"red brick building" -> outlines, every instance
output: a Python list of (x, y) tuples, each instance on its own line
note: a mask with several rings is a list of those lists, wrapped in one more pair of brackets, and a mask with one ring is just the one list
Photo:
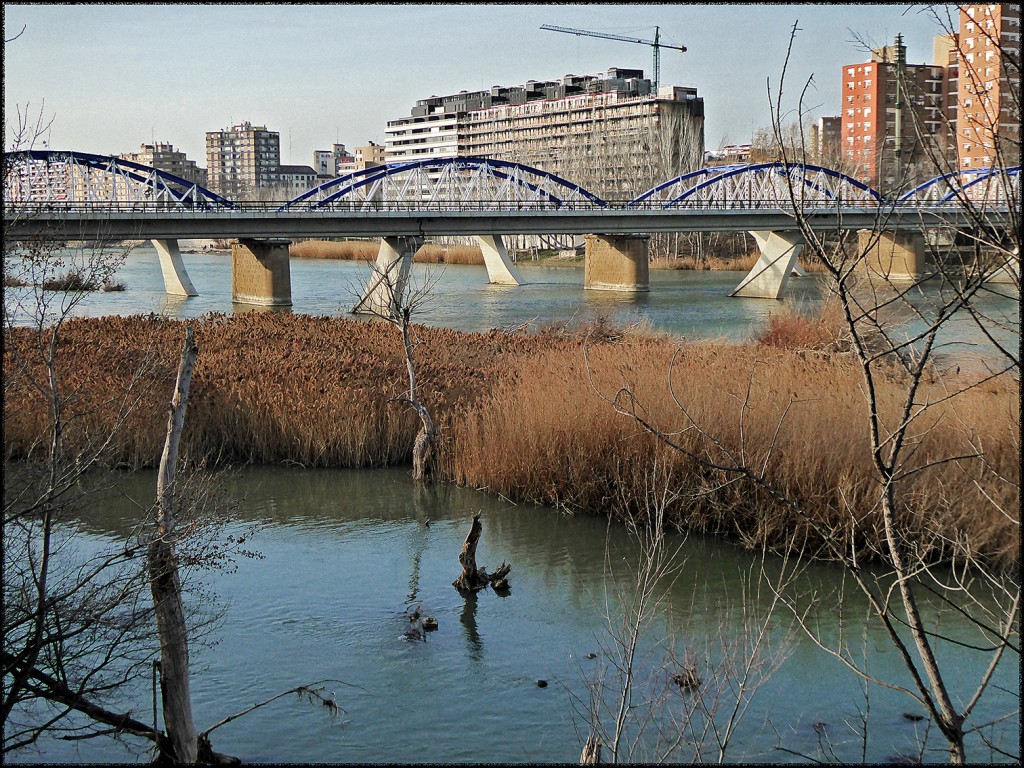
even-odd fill
[[(1020, 16), (1019, 6), (1010, 4), (978, 4), (961, 7), (960, 18), (958, 77), (956, 143), (960, 169), (968, 169), (998, 165), (1011, 166), (1020, 164)], [(1017, 67), (1007, 67), (1006, 58), (1009, 54), (1017, 57)]]
[[(932, 64), (907, 65), (905, 47), (899, 34), (894, 45), (873, 50), (870, 62), (844, 66), (842, 76), (841, 157), (848, 171), (885, 191), (902, 188), (957, 167), (961, 169), (1019, 165), (1021, 137), (1020, 106), (1020, 10), (1011, 4), (980, 4), (959, 6), (959, 32), (935, 37)], [(1010, 56), (1016, 57), (1016, 66), (1006, 66)]]
[(870, 62), (848, 65), (843, 67), (841, 153), (850, 171), (872, 185), (887, 189), (905, 184), (904, 175), (916, 165), (927, 159), (926, 144), (920, 137), (944, 136), (945, 66), (925, 64), (906, 65), (906, 49), (898, 34), (894, 45), (873, 50)]

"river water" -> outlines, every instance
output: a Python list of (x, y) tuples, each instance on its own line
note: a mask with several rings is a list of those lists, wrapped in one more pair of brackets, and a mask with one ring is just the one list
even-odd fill
[[(291, 687), (327, 678), (344, 712), (332, 718), (321, 706), (288, 696), (213, 733), (215, 749), (254, 762), (577, 762), (587, 725), (574, 701), (601, 679), (609, 683), (614, 646), (606, 617), (618, 626), (617, 592), (629, 586), (639, 549), (622, 528), (594, 518), (568, 518), (550, 509), (505, 503), (467, 488), (415, 488), (405, 469), (308, 471), (265, 467), (240, 469), (225, 484), (239, 505), (236, 533), (261, 525), (248, 543), (263, 559), (238, 558), (237, 571), (207, 577), (225, 612), (215, 647), (194, 649), (192, 686), (197, 724), (202, 728)], [(870, 709), (868, 762), (914, 753), (923, 727), (905, 716), (923, 714), (920, 706), (899, 694), (872, 685), (866, 699), (856, 678), (792, 629), (788, 611), (779, 607), (770, 621), (768, 646), (785, 661), (756, 693), (726, 757), (737, 762), (790, 762), (796, 752), (820, 758), (823, 743), (845, 762), (861, 760), (858, 714)], [(640, 644), (639, 678), (661, 669), (670, 645), (678, 658), (691, 658), (708, 689), (736, 679), (722, 664), (749, 626), (743, 615), (761, 620), (770, 605), (766, 588), (744, 600), (743, 588), (759, 558), (707, 537), (670, 537), (672, 547), (681, 543), (679, 574)], [(484, 527), (477, 562), (492, 568), (504, 560), (512, 564), (510, 595), (500, 596), (488, 590), (467, 601), (453, 587), (459, 550), (477, 511)], [(156, 474), (142, 471), (126, 479), (124, 499), (104, 505), (81, 532), (90, 546), (125, 535), (143, 503), (152, 498)], [(893, 649), (876, 628), (865, 629), (863, 601), (847, 595), (842, 606), (855, 656), (866, 650), (872, 674), (889, 681), (909, 682)], [(812, 566), (795, 591), (814, 589), (824, 601), (811, 617), (831, 640), (839, 636), (838, 573), (826, 565)], [(18, 759), (55, 761), (122, 761), (146, 758), (109, 740), (79, 744), (49, 743), (41, 754), (22, 753)], [(1018, 666), (1010, 660), (998, 670), (995, 683), (1006, 693), (993, 692), (977, 713), (978, 722), (996, 718), (1019, 704)], [(960, 693), (981, 674), (980, 660), (945, 646), (943, 656)], [(423, 642), (404, 639), (408, 611), (418, 606), (440, 624)], [(670, 690), (663, 713), (680, 713), (694, 698), (668, 683), (668, 672), (654, 672), (654, 681)], [(964, 633), (954, 615), (926, 605), (929, 625), (951, 636)], [(995, 733), (1003, 748), (1017, 745), (1020, 730), (1012, 718)], [(150, 692), (142, 685), (136, 711), (148, 720)], [(941, 744), (932, 733), (926, 758), (942, 761)], [(990, 754), (973, 739), (974, 758), (987, 760)], [(774, 573), (781, 562), (769, 557), (766, 570)], [(650, 689), (640, 684), (639, 702)]]
[[(598, 318), (603, 317), (620, 324), (642, 323), (654, 329), (689, 338), (719, 337), (740, 340), (748, 338), (787, 302), (803, 308), (818, 305), (824, 295), (822, 278), (813, 275), (790, 279), (781, 301), (728, 297), (746, 273), (725, 271), (651, 270), (649, 292), (639, 294), (584, 290), (582, 267), (544, 266), (526, 260), (517, 265), (527, 283), (521, 286), (490, 286), (483, 266), (451, 265), (413, 265), (412, 287), (431, 286), (414, 320), (423, 324), (475, 331)], [(88, 315), (157, 313), (179, 318), (197, 317), (212, 312), (282, 311), (231, 303), (231, 256), (223, 253), (186, 253), (183, 262), (200, 296), (187, 298), (166, 296), (156, 251), (148, 243), (134, 248), (114, 279), (126, 285), (126, 291), (88, 294), (74, 314)], [(288, 311), (305, 314), (348, 316), (366, 282), (369, 268), (364, 262), (292, 258), (290, 263), (293, 305)], [(988, 328), (1003, 343), (1018, 347), (1020, 300), (1011, 287), (994, 285), (979, 294), (975, 304), (993, 321)], [(992, 360), (992, 348), (968, 316), (955, 316), (943, 332), (937, 356), (943, 360)], [(936, 297), (939, 287), (930, 280), (908, 297), (916, 306), (924, 308)], [(898, 324), (908, 335), (921, 328), (916, 318), (905, 309)]]
[[(512, 504), (466, 488), (415, 488), (407, 470), (310, 470), (245, 466), (223, 481), (240, 517), (228, 533), (259, 527), (248, 543), (262, 558), (239, 558), (236, 571), (203, 576), (224, 611), (215, 646), (194, 648), (192, 688), (199, 729), (294, 686), (329, 678), (343, 712), (332, 718), (322, 706), (289, 696), (214, 731), (213, 748), (250, 762), (379, 763), (577, 762), (588, 729), (583, 713), (590, 689), (612, 690), (619, 592), (629, 590), (639, 547), (622, 528), (599, 519), (566, 517), (552, 509)], [(808, 758), (877, 762), (917, 753), (925, 722), (907, 718), (925, 713), (910, 698), (873, 684), (866, 693), (857, 678), (792, 627), (789, 611), (778, 606), (769, 620), (768, 646), (782, 663), (755, 694), (726, 754), (727, 761), (784, 762)], [(520, 267), (530, 284), (517, 288), (488, 287), (483, 267), (446, 267), (435, 286), (425, 322), (473, 330), (605, 315), (620, 322), (644, 319), (656, 328), (687, 336), (748, 337), (780, 303), (726, 298), (742, 275), (735, 273), (654, 272), (651, 293), (638, 296), (584, 292), (581, 269), (524, 266)], [(749, 578), (760, 558), (720, 541), (694, 536), (670, 540), (680, 546), (680, 570), (640, 643), (638, 702), (667, 689), (660, 717), (678, 716), (694, 704), (694, 695), (673, 686), (664, 665), (669, 651), (694, 662), (709, 691), (737, 680), (726, 661), (740, 659), (738, 642), (769, 606), (769, 593)], [(248, 310), (230, 305), (230, 257), (209, 254), (184, 256), (200, 297), (166, 302), (154, 253), (140, 247), (117, 276), (127, 291), (92, 295), (79, 307), (79, 314), (163, 312), (179, 317)], [(812, 616), (828, 639), (843, 636), (879, 679), (908, 684), (907, 675), (886, 637), (865, 621), (865, 606), (842, 581), (841, 571), (814, 564), (798, 584), (823, 598)], [(366, 271), (365, 264), (312, 260), (292, 260), (293, 312), (344, 315)], [(83, 525), (82, 540), (86, 547), (102, 547), (124, 535), (155, 489), (155, 474), (141, 471), (124, 479), (125, 498), (104, 503)], [(489, 590), (467, 601), (450, 584), (459, 573), (457, 555), (476, 511), (484, 524), (478, 562), (489, 567), (511, 562), (511, 594), (500, 596)], [(143, 746), (100, 739), (81, 743), (49, 742), (10, 758), (28, 762), (122, 762), (147, 760)], [(1019, 659), (1004, 660), (973, 721), (994, 720), (1020, 707)], [(940, 650), (959, 699), (968, 697), (984, 666), (979, 656), (943, 644)], [(960, 617), (937, 605), (926, 605), (929, 625), (947, 636), (967, 636)], [(440, 623), (424, 642), (405, 639), (407, 613), (417, 606)], [(1014, 753), (1020, 738), (1019, 713), (984, 733)], [(821, 286), (813, 277), (791, 282), (794, 301), (818, 302)], [(149, 681), (142, 681), (132, 704), (142, 720), (149, 719)], [(969, 755), (976, 760), (1001, 760), (974, 736)], [(924, 759), (946, 759), (933, 728)], [(871, 711), (867, 745), (858, 736), (861, 713)], [(642, 750), (658, 746), (649, 729)], [(694, 750), (686, 746), (675, 759), (691, 759)], [(776, 572), (781, 562), (768, 557), (766, 570)], [(707, 740), (704, 760), (718, 757)]]

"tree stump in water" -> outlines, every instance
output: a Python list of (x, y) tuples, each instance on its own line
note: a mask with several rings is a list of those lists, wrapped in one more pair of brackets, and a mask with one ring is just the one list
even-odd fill
[(497, 591), (508, 590), (507, 576), (511, 569), (511, 565), (504, 562), (493, 574), (488, 574), (485, 568), (479, 567), (476, 562), (476, 550), (482, 531), (479, 511), (473, 518), (471, 529), (459, 554), (459, 561), (463, 571), (452, 585), (463, 594), (478, 591), (485, 588), (490, 584)]

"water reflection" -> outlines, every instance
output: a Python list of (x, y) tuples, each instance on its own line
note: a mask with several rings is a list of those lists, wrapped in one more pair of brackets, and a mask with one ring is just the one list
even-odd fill
[(293, 310), (292, 306), (278, 305), (265, 305), (231, 301), (231, 313), (241, 315), (249, 313), (271, 313), (292, 314)]
[(478, 597), (476, 593), (470, 593), (464, 595), (464, 605), (459, 619), (464, 629), (468, 643), (468, 652), (470, 660), (479, 665), (483, 660), (483, 643), (479, 631), (476, 618)]

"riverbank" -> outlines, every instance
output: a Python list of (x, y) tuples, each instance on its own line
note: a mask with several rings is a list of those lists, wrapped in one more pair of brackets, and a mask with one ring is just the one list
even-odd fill
[[(373, 261), (377, 257), (379, 246), (378, 241), (334, 241), (308, 240), (294, 243), (289, 248), (290, 256), (299, 258), (332, 259), (354, 261)], [(701, 256), (681, 255), (670, 257), (651, 257), (649, 264), (651, 269), (748, 271), (756, 264), (759, 254), (754, 252), (730, 258), (707, 254)], [(431, 264), (451, 264), (484, 265), (482, 253), (478, 246), (450, 246), (427, 242), (414, 255), (413, 262)], [(527, 258), (520, 257), (520, 261), (551, 266), (583, 267), (583, 254), (569, 255), (562, 251), (540, 250), (533, 257)]]
[[(672, 337), (596, 323), (579, 327), (549, 327), (534, 333), (469, 333), (416, 326), (416, 356), (421, 394), (442, 426), (441, 478), (513, 499), (541, 502), (575, 514), (643, 515), (656, 492), (670, 490), (669, 518), (680, 527), (723, 535), (749, 546), (783, 546), (795, 536), (811, 551), (820, 541), (810, 525), (784, 505), (729, 473), (714, 471), (646, 436), (632, 419), (617, 415), (608, 401), (624, 388), (633, 392), (646, 418), (698, 455), (723, 463), (727, 451), (767, 470), (774, 483), (839, 536), (849, 535), (842, 522), (850, 509), (867, 517), (851, 544), (869, 557), (881, 543), (870, 500), (876, 491), (868, 449), (859, 371), (843, 349), (834, 319), (780, 333), (778, 325), (758, 343), (701, 342), (682, 345)], [(301, 315), (249, 313), (204, 317), (195, 324), (200, 351), (192, 386), (183, 449), (192, 461), (213, 463), (296, 464), (313, 467), (371, 467), (408, 463), (419, 420), (400, 400), (406, 383), (400, 335), (383, 323)], [(973, 551), (1009, 568), (1019, 565), (1019, 521), (994, 512), (992, 501), (1019, 515), (1019, 386), (1001, 378), (940, 403), (915, 429), (921, 467), (941, 455), (972, 454), (977, 443), (985, 445), (989, 466), (967, 461), (924, 468), (909, 479), (905, 514), (922, 548), (938, 554), (946, 539), (960, 537)], [(64, 326), (60, 378), (69, 394), (66, 441), (81, 444), (111, 428), (134, 371), (147, 367), (137, 393), (141, 404), (126, 420), (113, 447), (115, 462), (133, 468), (157, 463), (183, 334), (183, 322), (141, 316), (73, 320)], [(17, 460), (42, 449), (47, 409), (31, 389), (13, 374), (13, 350), (31, 341), (29, 329), (9, 330), (4, 351), (6, 457)], [(879, 382), (882, 406), (895, 417), (901, 385), (895, 376)], [(951, 381), (938, 377), (919, 396), (939, 400)], [(693, 422), (716, 436), (720, 445), (699, 436)], [(686, 408), (686, 416), (673, 402), (673, 393)]]

